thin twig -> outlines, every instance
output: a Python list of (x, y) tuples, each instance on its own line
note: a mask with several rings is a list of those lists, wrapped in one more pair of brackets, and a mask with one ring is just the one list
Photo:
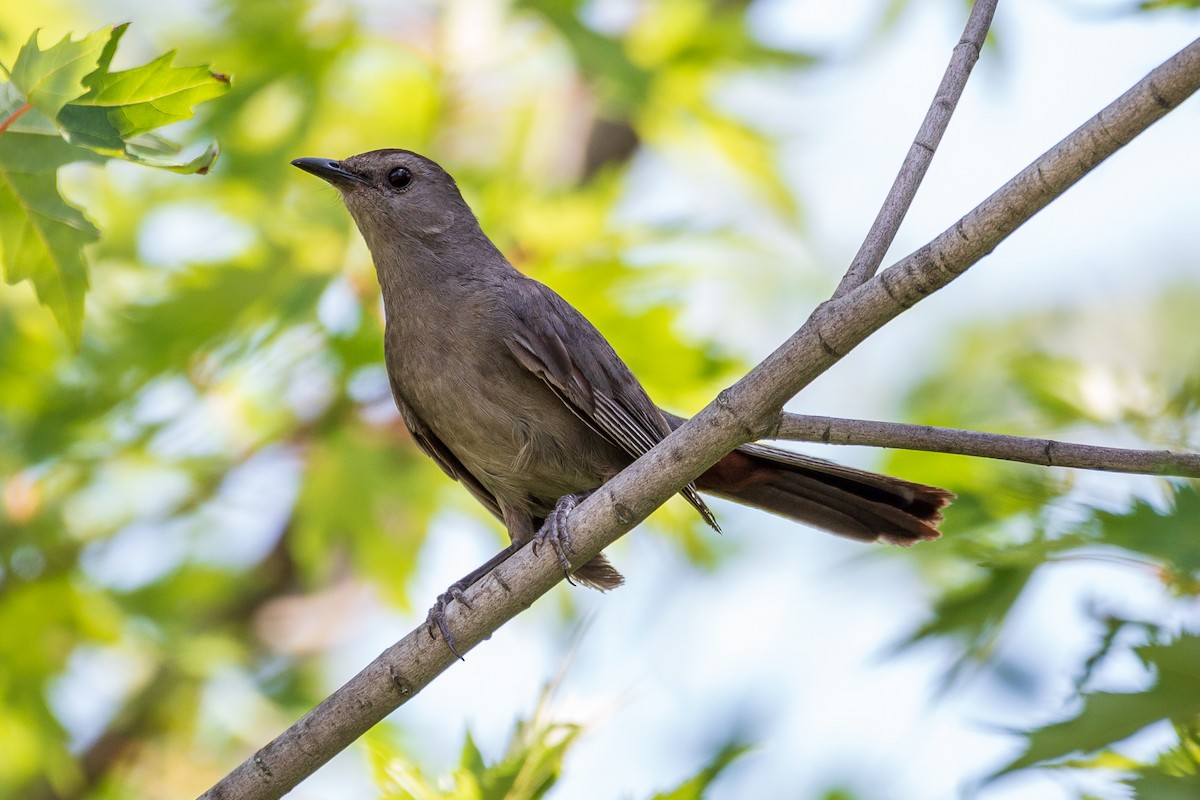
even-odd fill
[(1053, 440), (920, 425), (784, 413), (781, 417), (779, 428), (770, 438), (784, 440), (916, 450), (1007, 460), (1044, 466), (1065, 467), (1104, 471), (1188, 477), (1200, 477), (1200, 454), (1175, 452), (1167, 450), (1137, 450), (1070, 443)]
[(926, 173), (980, 53), (999, 0), (975, 0), (961, 38), (956, 47), (932, 102), (883, 204), (863, 243), (833, 295), (839, 297), (858, 287), (875, 275), (903, 220)]
[[(1200, 88), (1200, 44), (1197, 40), (1156, 69), (1093, 119), (1065, 139), (937, 239), (848, 294), (819, 307), (801, 329), (750, 374), (579, 505), (571, 515), (572, 564), (578, 566), (594, 557), (736, 446), (770, 433), (784, 402), (884, 324), (973, 265), (1016, 229), (1089, 171)], [(205, 800), (271, 800), (282, 796), (454, 663), (454, 655), (422, 625), (399, 641), (306, 716), (219, 781), (202, 796)], [(459, 650), (467, 652), (563, 579), (553, 550), (544, 547), (539, 558), (527, 546), (464, 592), (465, 603), (451, 603), (445, 617)]]

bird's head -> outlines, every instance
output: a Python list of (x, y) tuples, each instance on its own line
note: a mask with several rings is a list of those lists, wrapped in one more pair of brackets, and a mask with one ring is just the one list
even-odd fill
[(453, 178), (435, 162), (410, 151), (398, 149), (385, 149), (367, 152), (338, 161), (324, 158), (298, 158), (291, 162), (295, 166), (325, 180), (337, 189), (372, 251), (378, 255), (378, 248), (396, 247), (400, 239), (417, 240), (429, 247), (434, 247), (438, 240), (478, 227), (474, 215), (463, 199)]

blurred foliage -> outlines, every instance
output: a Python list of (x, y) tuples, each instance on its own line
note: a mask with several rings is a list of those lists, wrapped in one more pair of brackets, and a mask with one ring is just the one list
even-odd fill
[[(649, 155), (700, 159), (727, 172), (767, 217), (792, 226), (796, 204), (773, 167), (775, 143), (744, 120), (709, 101), (724, 80), (758, 64), (795, 69), (810, 59), (756, 44), (739, 3), (720, 6), (727, 34), (709, 28), (709, 3), (687, 0), (657, 5), (622, 29), (600, 31), (586, 22), (582, 3), (532, 2), (480, 10), (465, 3), (411, 5), (395, 10), (283, 0), (105, 8), (136, 20), (75, 40), (68, 35), (97, 26), (87, 6), (0, 7), (0, 61), (14, 67), (0, 94), (0, 121), (31, 103), (0, 137), (0, 203), (7, 203), (4, 164), (21, 163), (73, 230), (50, 235), (58, 261), (75, 258), (66, 297), (50, 298), (40, 277), (0, 291), (0, 669), (0, 797), (174, 797), (209, 785), (256, 743), (322, 697), (319, 658), (356, 611), (345, 606), (347, 587), (366, 585), (383, 603), (406, 608), (431, 602), (407, 592), (431, 519), (449, 504), (501, 536), (499, 528), (414, 448), (395, 413), (382, 364), (382, 318), (373, 268), (340, 202), (288, 165), (298, 155), (341, 155), (400, 145), (428, 153), (452, 169), (483, 222), (519, 268), (550, 282), (598, 324), (664, 403), (694, 409), (735, 376), (741, 365), (710, 342), (684, 340), (676, 329), (678, 294), (645, 291), (646, 261), (630, 254), (687, 236), (688, 222), (622, 222), (615, 212), (634, 189), (634, 164)], [(508, 759), (486, 768), (468, 741), (461, 780), (539, 794), (553, 780), (573, 732), (525, 727)], [(183, 159), (150, 129), (185, 118), (205, 98), (198, 117), (171, 129), (180, 141), (221, 141), (222, 161), (203, 179), (175, 173), (208, 171), (216, 149)], [(14, 214), (4, 205), (0, 228), (10, 283), (41, 264), (14, 244)], [(713, 558), (678, 509), (658, 515), (686, 553)], [(734, 254), (748, 245), (737, 231), (705, 224), (702, 233)], [(237, 82), (198, 68), (175, 68), (160, 43), (178, 48), (181, 63), (215, 63)], [(63, 337), (38, 302), (49, 303), (69, 336)], [(134, 169), (120, 161), (167, 166), (176, 172)], [(232, 715), (214, 698), (239, 697)]]
[[(1035, 767), (1135, 775), (1127, 784), (1144, 798), (1186, 796), (1196, 788), (1196, 729), (1200, 722), (1200, 639), (1196, 638), (1194, 609), (1200, 591), (1200, 486), (1193, 480), (1146, 478), (1147, 497), (1100, 494), (1071, 471), (923, 453), (895, 453), (889, 467), (952, 488), (960, 497), (948, 511), (944, 540), (917, 562), (940, 589), (930, 619), (901, 644), (902, 648), (933, 640), (952, 643), (956, 656), (947, 683), (981, 669), (1036, 676), (1043, 671), (1036, 653), (1004, 653), (1005, 636), (1031, 602), (1037, 577), (1067, 565), (1099, 561), (1159, 585), (1159, 614), (1135, 613), (1098, 584), (1086, 599), (1099, 630), (1080, 666), (1073, 695), (1061, 699), (1074, 713), (1066, 720), (1024, 733), (1026, 752), (997, 774)], [(1200, 434), (1200, 340), (1171, 333), (1187, 328), (1200, 299), (1200, 288), (1184, 284), (1158, 298), (1126, 301), (1120, 309), (1052, 310), (978, 325), (960, 332), (948, 355), (910, 395), (907, 410), (917, 422), (1064, 439), (1195, 451)], [(1173, 723), (1179, 742), (1173, 750), (1145, 762), (1120, 754), (1120, 744), (1148, 726)], [(1148, 674), (1145, 688), (1135, 692), (1099, 691), (1107, 666), (1132, 653)]]
[(714, 752), (708, 763), (704, 765), (698, 773), (671, 790), (655, 794), (650, 800), (702, 800), (713, 782), (719, 777), (729, 765), (750, 749), (749, 745), (735, 741), (729, 741)]
[[(89, 294), (78, 280), (64, 338), (27, 281), (0, 291), (0, 671), (0, 796), (26, 798), (161, 798), (199, 791), (309, 707), (327, 691), (321, 659), (360, 611), (358, 587), (388, 606), (419, 608), (431, 600), (408, 592), (431, 519), (452, 507), (501, 537), (498, 527), (414, 448), (396, 417), (382, 365), (382, 318), (373, 268), (337, 196), (289, 167), (295, 156), (341, 156), (398, 145), (428, 153), (451, 169), (488, 231), (519, 268), (550, 283), (597, 324), (661, 403), (684, 411), (697, 408), (740, 371), (716, 342), (688, 340), (679, 327), (680, 293), (660, 277), (685, 270), (686, 241), (734, 265), (764, 261), (764, 245), (729, 221), (681, 217), (632, 220), (620, 210), (654, 178), (682, 186), (697, 164), (720, 175), (733, 201), (794, 235), (802, 206), (780, 178), (776, 141), (718, 102), (719, 89), (749, 72), (804, 69), (813, 58), (764, 46), (751, 33), (747, 3), (663, 0), (615, 19), (595, 20), (593, 4), (567, 0), (403, 5), (220, 1), (131, 7), (136, 26), (109, 28), (69, 47), (101, 49), (81, 79), (89, 92), (133, 74), (180, 77), (161, 45), (177, 46), (183, 63), (213, 63), (236, 77), (236, 85), (171, 134), (184, 141), (220, 140), (223, 160), (205, 179), (128, 165), (169, 151), (121, 110), (136, 99), (131, 91), (100, 116), (96, 103), (28, 111), (0, 137), (0, 156), (41, 113), (70, 158), (49, 159), (38, 180), (71, 208), (87, 208)], [(1196, 492), (1163, 481), (1161, 497), (1121, 505), (1075, 496), (1066, 474), (979, 460), (898, 453), (893, 468), (958, 491), (944, 541), (915, 560), (939, 593), (932, 618), (911, 640), (952, 642), (961, 670), (988, 664), (1034, 574), (1100, 549), (1152, 574), (1179, 601), (1196, 595)], [(910, 400), (914, 421), (1034, 434), (1116, 432), (1131, 442), (1194, 448), (1200, 341), (1167, 333), (1188, 328), (1198, 297), (1185, 289), (1146, 309), (1144, 348), (1128, 365), (1082, 359), (1076, 317), (1029, 318), (966, 334)], [(383, 797), (536, 797), (552, 786), (581, 730), (540, 713), (518, 726), (506, 753), (490, 765), (469, 738), (450, 784), (425, 777), (383, 726), (370, 734), (366, 749)], [(1029, 763), (1107, 747), (1120, 731), (1091, 725), (1107, 694), (1086, 684), (1111, 655), (1137, 647), (1149, 669), (1160, 669), (1187, 638), (1165, 622), (1113, 613), (1099, 627), (1074, 724), (1030, 739)], [(13, 65), (34, 26), (46, 41), (98, 26), (85, 3), (68, 11), (17, 3), (0, 6), (0, 61)], [(1180, 733), (1177, 748), (1120, 769), (1147, 796), (1166, 797), (1194, 778), (1195, 728), (1168, 712)], [(669, 507), (655, 517), (689, 559), (712, 564), (716, 551), (685, 510)], [(699, 797), (745, 747), (732, 742), (718, 747), (699, 772), (659, 797)], [(1160, 681), (1125, 698), (1131, 722), (1148, 723), (1177, 684)], [(207, 152), (180, 165), (191, 171), (212, 162)], [(1092, 325), (1086, 343), (1102, 342), (1107, 328)], [(188, 114), (165, 109), (152, 127)], [(20, 98), (0, 93), (0, 110)], [(126, 55), (142, 64), (117, 70)]]
[(1200, 9), (1200, 0), (1144, 0), (1138, 6), (1140, 9), (1149, 11), (1170, 9), (1181, 10), (1195, 10)]
[(128, 23), (94, 32), (76, 41), (67, 36), (46, 50), (40, 48), (37, 31), (30, 36), (6, 72), (11, 80), (0, 84), (0, 242), (0, 261), (10, 285), (26, 279), (32, 283), (40, 301), (51, 309), (74, 344), (80, 340), (87, 275), (82, 249), (100, 234), (78, 209), (60, 197), (56, 180), (57, 168), (72, 162), (117, 158), (182, 173), (207, 173), (217, 157), (215, 144), (186, 162), (178, 158), (179, 147), (150, 131), (192, 117), (194, 104), (222, 95), (229, 89), (229, 78), (201, 67), (179, 68), (171, 66), (172, 52), (139, 67), (115, 72), (109, 68)]
[[(568, 749), (585, 731), (580, 725), (556, 722), (551, 719), (551, 700), (556, 684), (552, 682), (544, 688), (537, 707), (529, 720), (518, 719), (502, 756), (490, 765), (469, 733), (465, 739), (458, 767), (449, 775), (431, 778), (403, 754), (403, 748), (382, 728), (373, 730), (366, 736), (371, 766), (382, 800), (536, 800), (545, 796), (559, 778)], [(729, 743), (718, 748), (698, 773), (671, 790), (653, 795), (652, 800), (701, 800), (710, 786), (728, 766), (748, 749), (745, 744)]]
[[(536, 800), (546, 795), (562, 773), (563, 760), (572, 744), (587, 732), (579, 725), (553, 721), (551, 700), (557, 685), (553, 680), (543, 690), (538, 704), (529, 720), (518, 719), (503, 754), (498, 761), (489, 764), (470, 734), (466, 735), (458, 766), (452, 774), (433, 778), (424, 775), (420, 767), (403, 754), (403, 748), (381, 727), (366, 735), (371, 765), (382, 800)], [(708, 761), (696, 774), (672, 789), (654, 795), (650, 800), (701, 800), (710, 786), (730, 764), (749, 749), (745, 744), (730, 742), (717, 748)]]
[(407, 759), (382, 731), (373, 731), (368, 736), (372, 768), (383, 800), (536, 800), (544, 796), (560, 775), (565, 752), (582, 731), (577, 725), (550, 721), (548, 702), (550, 693), (547, 689), (530, 720), (517, 720), (505, 752), (498, 762), (488, 764), (470, 734), (466, 735), (459, 766), (452, 775), (436, 779), (427, 778), (418, 766)]
[[(1180, 727), (1182, 752), (1188, 752), (1199, 743), (1190, 729), (1200, 722), (1200, 672), (1195, 668), (1200, 662), (1200, 636), (1184, 635), (1174, 641), (1133, 648), (1143, 664), (1154, 669), (1154, 683), (1149, 689), (1136, 693), (1089, 692), (1083, 695), (1083, 707), (1074, 718), (1038, 729), (1030, 733), (1026, 752), (1001, 771), (999, 775), (1036, 764), (1053, 761), (1079, 751), (1092, 752), (1125, 739), (1156, 722), (1167, 719)], [(1193, 759), (1188, 766), (1194, 777), (1200, 763)]]

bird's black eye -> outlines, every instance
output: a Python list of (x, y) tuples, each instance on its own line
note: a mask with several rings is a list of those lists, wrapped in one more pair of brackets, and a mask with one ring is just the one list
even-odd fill
[(387, 181), (390, 186), (397, 190), (402, 190), (407, 188), (412, 182), (414, 177), (411, 171), (405, 167), (398, 167), (388, 172)]

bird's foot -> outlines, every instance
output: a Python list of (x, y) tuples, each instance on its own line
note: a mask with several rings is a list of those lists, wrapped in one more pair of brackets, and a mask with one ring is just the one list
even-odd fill
[(539, 531), (535, 534), (531, 544), (535, 557), (542, 545), (548, 544), (553, 548), (564, 576), (570, 585), (576, 585), (571, 578), (572, 567), (569, 556), (575, 552), (571, 544), (569, 524), (569, 516), (572, 511), (589, 493), (567, 494), (560, 498)]
[(427, 616), (426, 624), (431, 638), (436, 638), (435, 631), (440, 633), (445, 643), (457, 659), (465, 660), (462, 655), (455, 647), (451, 633), (445, 619), (445, 610), (450, 603), (457, 600), (470, 611), (472, 605), (465, 599), (464, 590), (472, 584), (464, 579), (454, 583), (444, 592), (437, 597)]
[(426, 624), (431, 638), (436, 638), (436, 633), (440, 632), (443, 639), (456, 658), (465, 660), (454, 644), (452, 636), (445, 618), (445, 612), (450, 603), (457, 600), (469, 611), (472, 607), (464, 595), (467, 589), (510, 557), (517, 549), (516, 544), (511, 544), (470, 573), (449, 586), (446, 591), (438, 596), (427, 617)]

